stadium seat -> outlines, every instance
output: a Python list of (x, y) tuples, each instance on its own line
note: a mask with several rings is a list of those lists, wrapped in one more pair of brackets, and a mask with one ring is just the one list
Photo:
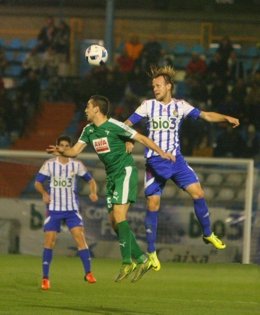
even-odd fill
[(233, 173), (229, 174), (225, 179), (225, 183), (233, 187), (236, 186), (240, 186), (244, 180), (244, 178), (242, 174), (236, 173), (231, 174)]
[(9, 147), (11, 143), (10, 138), (8, 135), (4, 134), (2, 135), (0, 135), (0, 148), (5, 148)]
[(31, 38), (33, 39), (29, 39), (25, 42), (24, 47), (26, 50), (32, 50), (38, 43), (37, 39), (35, 38)]
[(260, 49), (255, 46), (250, 46), (252, 47), (248, 47), (245, 51), (245, 57), (250, 58), (254, 58), (260, 55)]
[(15, 38), (11, 40), (8, 44), (6, 48), (9, 49), (15, 50), (19, 50), (23, 49), (23, 45), (22, 41), (18, 38)]
[(179, 56), (174, 59), (174, 65), (175, 69), (181, 70), (185, 70), (190, 60), (190, 56)]
[(14, 61), (21, 63), (23, 63), (26, 57), (26, 54), (28, 53), (24, 52), (19, 52), (21, 53), (17, 53), (14, 57)]
[(207, 200), (212, 200), (215, 196), (215, 190), (212, 188), (208, 187), (204, 187), (205, 196)]
[(181, 43), (176, 43), (173, 48), (173, 52), (176, 56), (180, 56), (187, 55), (189, 52), (188, 48), (185, 44)]
[(12, 62), (14, 59), (14, 53), (11, 51), (6, 51), (5, 54), (5, 56), (8, 62)]
[(4, 48), (5, 46), (5, 40), (1, 38), (0, 39), (0, 47)]
[(217, 198), (217, 200), (224, 201), (229, 201), (233, 200), (235, 193), (234, 189), (230, 188), (222, 188), (219, 192)]
[(11, 65), (6, 69), (5, 74), (7, 77), (9, 76), (12, 77), (19, 77), (21, 75), (22, 67), (18, 65)]
[(242, 189), (238, 189), (236, 193), (236, 200), (238, 201), (245, 202), (245, 188), (240, 188)]
[(213, 174), (215, 173), (208, 175), (207, 180), (206, 178), (206, 182), (208, 185), (215, 186), (220, 185), (222, 183), (223, 179), (222, 175), (218, 174)]
[(204, 47), (200, 44), (195, 44), (193, 47), (192, 45), (191, 52), (195, 52), (199, 54), (199, 55), (203, 55), (205, 52), (205, 51)]
[(248, 58), (250, 59), (246, 59), (243, 63), (244, 69), (246, 74), (248, 74), (252, 71), (254, 64), (253, 60), (251, 59), (253, 58)]
[(185, 81), (179, 81), (181, 82), (177, 82), (175, 88), (175, 94), (176, 98), (182, 99), (186, 97), (188, 92), (188, 90), (187, 85)]
[(207, 57), (212, 58), (216, 52), (218, 48), (217, 46), (211, 46), (213, 47), (209, 47), (206, 54), (207, 54)]

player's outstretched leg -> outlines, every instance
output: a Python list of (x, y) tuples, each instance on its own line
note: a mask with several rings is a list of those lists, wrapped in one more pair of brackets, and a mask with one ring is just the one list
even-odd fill
[(226, 248), (226, 244), (221, 241), (213, 232), (208, 236), (203, 236), (203, 241), (207, 244), (211, 243), (215, 248), (220, 249), (224, 249)]
[(148, 255), (150, 262), (151, 260), (152, 268), (153, 270), (158, 271), (161, 269), (161, 265), (159, 259), (158, 259), (156, 251), (149, 253), (148, 251), (147, 255)]
[(146, 260), (146, 261), (142, 263), (138, 264), (137, 263), (136, 271), (133, 278), (132, 278), (131, 282), (136, 282), (142, 278), (144, 274), (152, 268), (152, 264), (148, 256)]
[(133, 262), (130, 264), (122, 264), (121, 268), (120, 269), (119, 273), (116, 278), (115, 281), (115, 282), (119, 282), (123, 280), (124, 279), (125, 279), (135, 270), (137, 265), (135, 265), (137, 264)]

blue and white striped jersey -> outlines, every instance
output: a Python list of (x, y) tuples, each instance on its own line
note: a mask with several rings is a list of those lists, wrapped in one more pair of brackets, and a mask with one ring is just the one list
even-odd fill
[(64, 164), (59, 161), (58, 157), (56, 157), (46, 161), (42, 166), (39, 171), (36, 177), (36, 181), (43, 183), (47, 180), (49, 181), (48, 193), (49, 192), (51, 200), (47, 210), (54, 211), (62, 211), (79, 210), (79, 203), (77, 181), (77, 176), (81, 176), (84, 180), (88, 181), (93, 178), (82, 162), (78, 160), (74, 159), (69, 159), (68, 163)]
[[(200, 110), (195, 108), (187, 102), (183, 100), (179, 100), (172, 98), (171, 102), (166, 105), (161, 103), (155, 99), (145, 100), (128, 119), (134, 124), (138, 123), (142, 118), (147, 118), (146, 126), (148, 131), (148, 137), (154, 141), (164, 152), (171, 152), (174, 156), (181, 154), (180, 150), (179, 131), (183, 121), (186, 117), (190, 117), (194, 119), (198, 118), (200, 114)], [(145, 157), (148, 158), (152, 156), (159, 155), (150, 149), (146, 148), (145, 153)]]

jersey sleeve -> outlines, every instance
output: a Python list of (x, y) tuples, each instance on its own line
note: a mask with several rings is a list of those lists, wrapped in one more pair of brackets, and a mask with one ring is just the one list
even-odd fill
[(125, 124), (124, 123), (112, 118), (110, 118), (109, 121), (114, 124), (115, 127), (116, 125), (116, 132), (119, 137), (127, 139), (133, 139), (134, 137), (137, 133), (137, 131), (130, 127)]
[(194, 107), (186, 101), (182, 100), (182, 105), (185, 119), (186, 117), (190, 117), (194, 119), (198, 119), (200, 115), (201, 111), (198, 109)]
[(41, 183), (42, 183), (46, 180), (50, 178), (50, 175), (49, 166), (48, 162), (45, 162), (40, 169), (36, 176), (36, 179), (35, 180)]
[(93, 178), (91, 174), (88, 170), (86, 166), (80, 161), (78, 161), (78, 166), (77, 175), (81, 177), (86, 181), (88, 182), (89, 181)]
[(144, 101), (135, 111), (128, 119), (133, 125), (137, 123), (143, 119), (145, 117), (147, 117), (147, 101)]
[(89, 123), (88, 125), (84, 127), (80, 136), (78, 140), (78, 142), (83, 143), (90, 143), (89, 136), (89, 125), (90, 127)]

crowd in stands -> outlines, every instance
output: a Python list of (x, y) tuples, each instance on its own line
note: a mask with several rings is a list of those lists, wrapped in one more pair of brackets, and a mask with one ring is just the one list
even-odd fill
[[(0, 147), (8, 146), (25, 133), (26, 127), (31, 120), (40, 109), (40, 102), (42, 98), (42, 86), (46, 85), (49, 89), (45, 89), (46, 97), (59, 101), (59, 96), (60, 76), (64, 70), (65, 65), (69, 63), (70, 41), (70, 29), (66, 21), (60, 20), (56, 27), (54, 18), (50, 16), (46, 20), (45, 25), (40, 29), (34, 46), (28, 51), (26, 51), (20, 66), (19, 81), (16, 82), (15, 89), (9, 89), (5, 88), (3, 79), (9, 75), (5, 72), (12, 61), (8, 60), (4, 47), (0, 47), (0, 132)], [(13, 53), (16, 54), (15, 50)]]
[[(189, 58), (183, 66), (178, 68), (178, 59), (153, 34), (144, 44), (140, 41), (138, 35), (133, 34), (122, 45), (115, 55), (113, 65), (104, 65), (97, 67), (93, 67), (82, 77), (69, 82), (63, 79), (61, 65), (69, 61), (69, 46), (70, 30), (67, 24), (62, 20), (56, 27), (53, 18), (49, 17), (44, 26), (39, 32), (37, 44), (28, 54), (23, 62), (22, 83), (19, 87), (19, 94), (10, 102), (6, 101), (5, 90), (2, 83), (1, 92), (1, 103), (6, 105), (1, 106), (0, 124), (1, 134), (12, 132), (14, 127), (19, 126), (19, 134), (23, 134), (26, 121), (32, 117), (40, 101), (43, 82), (48, 82), (49, 90), (49, 95), (53, 101), (66, 100), (74, 101), (77, 105), (78, 110), (82, 112), (82, 119), (79, 123), (79, 131), (85, 123), (83, 112), (86, 100), (93, 94), (104, 94), (112, 101), (112, 107), (111, 115), (118, 119), (123, 121), (131, 114), (144, 98), (152, 97), (152, 90), (147, 72), (151, 64), (160, 66), (171, 65), (177, 68), (175, 98), (183, 98), (196, 107), (208, 111), (215, 111), (220, 113), (238, 117), (241, 122), (240, 128), (230, 128), (225, 124), (211, 125), (200, 120), (196, 121), (186, 120), (183, 127), (183, 131), (181, 135), (183, 154), (193, 156), (208, 156), (246, 158), (252, 157), (256, 159), (260, 155), (260, 59), (258, 54), (251, 68), (245, 66), (229, 37), (224, 36), (214, 54), (209, 56), (195, 51), (190, 51)], [(5, 66), (4, 55), (0, 49), (0, 75), (4, 70)], [(20, 122), (11, 119), (12, 115), (20, 118)], [(179, 71), (183, 74), (181, 79), (177, 79)], [(21, 111), (22, 115), (17, 115), (15, 111)], [(145, 129), (142, 124), (139, 129)]]

